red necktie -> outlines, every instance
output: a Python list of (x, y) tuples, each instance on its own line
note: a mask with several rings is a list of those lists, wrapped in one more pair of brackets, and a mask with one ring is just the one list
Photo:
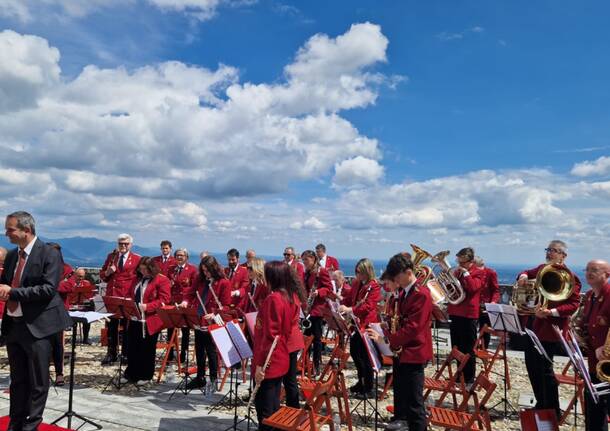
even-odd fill
[[(24, 250), (19, 250), (19, 258), (17, 267), (16, 271), (12, 280), (11, 287), (14, 288), (20, 288), (21, 279), (23, 271), (26, 261), (26, 254)], [(18, 301), (10, 300), (7, 302), (8, 310), (13, 313), (17, 310), (18, 306)]]

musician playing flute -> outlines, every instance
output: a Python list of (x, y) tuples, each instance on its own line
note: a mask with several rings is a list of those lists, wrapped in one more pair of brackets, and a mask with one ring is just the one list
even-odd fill
[[(355, 278), (352, 283), (350, 295), (343, 300), (343, 304), (339, 306), (339, 312), (346, 317), (355, 317), (352, 325), (358, 325), (362, 331), (371, 323), (379, 323), (379, 316), (377, 312), (377, 305), (381, 300), (380, 286), (376, 279), (374, 267), (371, 260), (365, 258), (359, 260), (355, 267)], [(350, 339), (350, 353), (357, 370), (358, 382), (349, 389), (358, 398), (375, 399), (373, 380), (373, 371), (364, 342), (358, 331), (354, 331)]]
[[(429, 289), (425, 285), (421, 285), (415, 276), (412, 260), (398, 253), (390, 259), (381, 278), (398, 286), (399, 290), (398, 297), (391, 300), (391, 307), (397, 302), (397, 320), (384, 324), (384, 331), (391, 347), (395, 352), (393, 380), (394, 398), (394, 416), (385, 430), (398, 431), (425, 431), (427, 427), (427, 419), (423, 396), (425, 366), (433, 357), (431, 325), (433, 304)], [(371, 329), (367, 329), (367, 335), (374, 339), (378, 339), (382, 337)]]
[[(293, 323), (300, 314), (299, 306), (294, 300), (295, 295), (298, 295), (299, 286), (294, 277), (293, 272), (286, 263), (277, 261), (265, 263), (265, 277), (271, 292), (264, 301), (258, 313), (255, 328), (254, 356), (252, 362), (256, 383), (259, 387), (255, 397), (255, 404), (260, 431), (272, 430), (273, 428), (263, 424), (263, 420), (279, 409), (282, 378), (289, 370), (289, 360), (288, 341), (292, 331)], [(276, 335), (279, 337), (266, 369), (263, 368)]]
[(144, 256), (140, 259), (137, 271), (137, 280), (131, 288), (129, 295), (140, 309), (143, 316), (143, 321), (129, 320), (127, 330), (130, 341), (130, 347), (127, 353), (128, 364), (124, 374), (125, 381), (129, 381), (139, 384), (144, 383), (152, 379), (155, 369), (155, 362), (156, 346), (159, 334), (163, 326), (163, 322), (156, 312), (162, 305), (170, 301), (170, 282), (168, 278), (160, 273), (160, 269), (151, 257)]
[[(580, 280), (572, 272), (574, 287), (571, 295), (563, 301), (549, 301), (546, 306), (541, 305), (536, 310), (534, 315), (524, 318), (525, 326), (531, 329), (536, 334), (550, 359), (552, 360), (555, 355), (563, 355), (563, 348), (553, 328), (555, 324), (563, 331), (567, 331), (569, 318), (578, 308), (581, 285)], [(559, 400), (558, 385), (552, 365), (535, 347), (532, 341), (527, 337), (524, 355), (529, 378), (536, 400), (535, 409), (552, 409), (556, 411), (558, 419), (561, 415)], [(567, 256), (567, 246), (565, 242), (553, 239), (545, 250), (546, 256), (546, 263), (520, 273), (517, 281), (519, 286), (524, 286), (528, 279), (535, 279), (539, 271), (548, 264), (553, 264), (569, 270), (565, 265), (565, 260)]]
[(227, 313), (231, 299), (231, 285), (218, 261), (212, 256), (208, 255), (201, 259), (199, 266), (199, 273), (193, 285), (185, 293), (182, 305), (197, 308), (200, 319), (201, 330), (195, 330), (195, 350), (197, 366), (197, 377), (187, 384), (187, 389), (191, 389), (205, 387), (207, 382), (205, 377), (206, 359), (209, 365), (210, 388), (215, 391), (218, 367), (217, 358), (217, 351), (208, 328), (220, 315), (222, 319), (227, 318)]
[(259, 257), (254, 257), (247, 262), (246, 265), (249, 281), (249, 285), (247, 295), (242, 299), (241, 307), (245, 313), (253, 312), (259, 309), (269, 292), (264, 275), (264, 267), (265, 261)]
[[(586, 336), (585, 340), (588, 353), (588, 363), (591, 379), (594, 384), (600, 383), (596, 370), (599, 360), (609, 360), (610, 356), (606, 356), (604, 347), (610, 324), (610, 286), (609, 282), (610, 274), (610, 264), (603, 260), (591, 260), (587, 265), (585, 271), (586, 282), (592, 287), (585, 295), (583, 314), (584, 318), (583, 327)], [(585, 431), (608, 431), (608, 415), (610, 411), (610, 395), (601, 396), (598, 403), (594, 402), (588, 390), (585, 395)]]

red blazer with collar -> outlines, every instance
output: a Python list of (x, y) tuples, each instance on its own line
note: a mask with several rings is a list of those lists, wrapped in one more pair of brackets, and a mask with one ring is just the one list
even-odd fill
[[(240, 306), (244, 313), (248, 313), (256, 311), (260, 309), (266, 297), (270, 294), (270, 290), (266, 284), (262, 283), (258, 283), (254, 287), (254, 283), (250, 281), (247, 292), (252, 296), (253, 301), (249, 299), (247, 293)], [(256, 310), (253, 305), (252, 302), (255, 302)]]
[[(145, 319), (148, 332), (151, 336), (164, 328), (163, 322), (157, 314), (157, 310), (165, 304), (168, 304), (170, 300), (170, 282), (168, 278), (162, 274), (158, 274), (150, 280), (142, 297), (142, 303), (146, 304)], [(135, 300), (135, 290), (139, 280), (136, 280), (132, 285), (129, 291), (129, 297)]]
[(601, 288), (599, 298), (594, 299), (593, 290), (590, 290), (585, 294), (583, 315), (589, 318), (585, 320), (584, 324), (588, 332), (588, 336), (586, 340), (588, 349), (588, 364), (591, 371), (595, 370), (598, 361), (595, 354), (596, 349), (604, 345), (610, 325), (610, 284), (607, 284)]
[(480, 298), (481, 290), (484, 284), (486, 276), (485, 272), (479, 269), (473, 264), (468, 268), (469, 275), (465, 276), (461, 272), (459, 276), (457, 276), (458, 270), (454, 273), (460, 282), (465, 293), (465, 299), (458, 305), (449, 304), (447, 308), (448, 315), (450, 315), (474, 319), (478, 319), (480, 312)]
[[(118, 269), (118, 264), (120, 257), (120, 253), (116, 252), (113, 252), (108, 255), (104, 264), (100, 272), (100, 276), (101, 280), (107, 283), (105, 296), (111, 296), (128, 297), (131, 288), (137, 280), (137, 276), (136, 272), (141, 256), (135, 253), (130, 252), (122, 270)], [(106, 269), (112, 265), (113, 263), (117, 269), (115, 272), (108, 276), (106, 274)]]
[(400, 293), (398, 299), (392, 299), (392, 301), (398, 301), (398, 308), (400, 315), (400, 321), (399, 328), (393, 335), (386, 329), (385, 334), (389, 340), (391, 349), (396, 350), (402, 348), (399, 358), (400, 363), (411, 364), (424, 364), (432, 359), (433, 352), (431, 326), (433, 303), (429, 289), (416, 282), (412, 287), (406, 296), (403, 289)]
[[(377, 305), (381, 300), (381, 288), (377, 280), (372, 280), (365, 285), (359, 282), (358, 279), (354, 279), (352, 285), (349, 296), (343, 301), (346, 306), (353, 308), (353, 313), (359, 320), (359, 324), (360, 328), (365, 328), (370, 323), (374, 323), (379, 322), (379, 316), (377, 310)], [(361, 305), (356, 305), (363, 301), (364, 301)]]
[(300, 327), (301, 303), (299, 297), (295, 294), (293, 298), (294, 304), (296, 306), (293, 311), (291, 331), (290, 335), (288, 339), (287, 344), (288, 352), (290, 353), (301, 350), (305, 347), (303, 334)]
[(69, 301), (68, 294), (73, 290), (73, 286), (71, 286), (68, 282), (73, 276), (74, 272), (73, 268), (68, 264), (64, 262), (62, 273), (62, 279), (59, 284), (57, 289), (60, 296), (64, 304), (65, 309), (68, 310), (69, 308)]
[[(552, 326), (556, 325), (564, 332), (568, 329), (569, 321), (572, 314), (577, 310), (580, 303), (580, 297), (581, 283), (578, 277), (573, 273), (574, 279), (574, 288), (571, 296), (565, 300), (557, 302), (551, 301), (547, 304), (548, 309), (556, 309), (559, 317), (551, 316), (544, 318), (538, 318), (531, 316), (533, 321), (531, 328), (541, 341), (550, 342), (560, 342)], [(535, 279), (539, 271), (547, 264), (542, 264), (534, 268), (526, 270), (519, 274), (518, 279), (521, 274), (527, 275), (528, 279)], [(527, 322), (530, 316), (523, 316), (522, 323)]]
[(301, 282), (304, 283), (305, 277), (305, 272), (304, 265), (300, 262), (295, 259), (294, 258), (290, 264), (291, 268), (295, 271)]
[(176, 260), (173, 256), (169, 256), (165, 263), (163, 263), (163, 257), (161, 256), (156, 256), (152, 258), (159, 268), (161, 273), (168, 277), (169, 277), (169, 272), (171, 267), (177, 264)]
[(271, 379), (283, 376), (288, 372), (289, 366), (289, 355), (287, 343), (292, 331), (292, 327), (294, 319), (294, 314), (299, 312), (295, 303), (291, 304), (283, 293), (277, 292), (272, 292), (265, 300), (257, 316), (255, 327), (255, 334), (254, 355), (252, 363), (254, 371), (257, 366), (263, 366), (270, 350), (275, 336), (280, 336), (265, 374), (265, 379)]
[(500, 299), (500, 291), (498, 283), (498, 279), (496, 271), (490, 268), (486, 267), (482, 269), (485, 274), (485, 280), (483, 286), (481, 290), (480, 298), (481, 304), (488, 303), (498, 303)]
[(318, 267), (317, 273), (312, 273), (308, 270), (305, 274), (305, 290), (308, 297), (315, 283), (318, 292), (309, 314), (313, 317), (322, 317), (324, 308), (328, 307), (326, 299), (333, 291), (331, 280), (327, 270), (324, 268)]
[[(189, 287), (184, 294), (184, 299), (188, 302), (189, 306), (199, 309), (200, 305), (196, 292), (199, 294), (205, 306), (205, 310), (199, 310), (203, 313), (209, 313), (220, 314), (223, 320), (229, 320), (228, 312), (231, 301), (231, 286), (228, 279), (215, 280), (211, 286), (217, 296), (221, 306), (219, 306), (211, 292), (207, 292), (208, 281), (200, 277), (196, 277), (194, 284)], [(210, 323), (201, 318), (201, 326), (208, 327)]]
[(231, 296), (231, 303), (233, 307), (238, 308), (243, 311), (241, 307), (243, 303), (244, 298), (247, 299), (246, 295), (250, 282), (248, 274), (247, 268), (240, 265), (238, 265), (235, 270), (232, 277), (229, 277), (231, 271), (229, 267), (225, 267), (224, 270), (225, 274), (229, 280), (231, 285), (231, 293), (237, 290), (240, 292), (239, 296)]
[(179, 265), (175, 264), (168, 269), (168, 277), (171, 283), (171, 303), (181, 303), (183, 299), (185, 292), (194, 284), (198, 274), (197, 267), (187, 262), (181, 272), (179, 272)]
[[(70, 307), (69, 294), (73, 292), (76, 287), (85, 287), (94, 288), (93, 284), (89, 281), (85, 279), (80, 282), (80, 285), (74, 274), (67, 279), (62, 280), (59, 284), (58, 291), (64, 302), (64, 306), (67, 311)], [(92, 295), (91, 297), (86, 299), (91, 299)]]
[(335, 271), (340, 269), (338, 260), (334, 257), (327, 255), (326, 258), (325, 264), (325, 268), (329, 271)]

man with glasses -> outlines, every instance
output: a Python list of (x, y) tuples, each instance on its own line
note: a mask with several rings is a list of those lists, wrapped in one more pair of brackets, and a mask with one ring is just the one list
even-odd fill
[(326, 254), (326, 248), (324, 244), (320, 243), (320, 244), (316, 245), (315, 250), (317, 257), (318, 255), (319, 265), (324, 268), (331, 273), (335, 271), (340, 269), (338, 260), (334, 257)]
[(283, 255), (284, 260), (290, 267), (294, 269), (302, 282), (304, 282), (305, 270), (303, 264), (296, 259), (294, 248), (290, 246), (285, 248)]
[[(187, 291), (195, 284), (198, 273), (197, 267), (189, 263), (189, 254), (187, 248), (178, 248), (174, 255), (174, 263), (167, 272), (171, 283), (171, 304), (179, 304), (183, 302)], [(181, 328), (181, 343), (180, 362), (184, 364), (188, 351), (190, 332), (188, 326)], [(168, 328), (167, 335), (169, 341), (173, 335), (174, 328)], [(169, 360), (173, 360), (174, 356), (173, 347), (170, 352)]]
[[(595, 370), (599, 361), (610, 359), (604, 352), (604, 346), (610, 323), (610, 286), (608, 282), (610, 275), (610, 265), (605, 260), (591, 260), (587, 265), (585, 271), (586, 281), (592, 287), (585, 295), (583, 315), (585, 319), (583, 324), (588, 353), (588, 362), (591, 379), (594, 384), (600, 383)], [(607, 431), (608, 414), (610, 410), (610, 395), (601, 396), (598, 403), (594, 402), (589, 391), (585, 393), (585, 431)]]
[[(141, 256), (131, 251), (133, 243), (133, 239), (129, 234), (123, 233), (118, 236), (117, 241), (117, 248), (108, 255), (100, 273), (101, 280), (107, 283), (106, 287), (105, 296), (111, 296), (128, 297), (130, 288), (135, 282), (137, 278), (136, 272)], [(106, 323), (108, 343), (107, 354), (100, 364), (105, 365), (114, 363), (117, 359), (119, 328), (119, 319), (111, 319)], [(125, 333), (123, 339), (123, 354), (126, 358), (126, 351), (127, 342)]]
[[(579, 297), (581, 286), (580, 279), (572, 272), (574, 285), (571, 296), (562, 301), (549, 301), (546, 307), (540, 306), (536, 309), (535, 314), (527, 317), (525, 326), (531, 329), (540, 340), (551, 361), (555, 355), (564, 355), (561, 343), (553, 329), (553, 325), (557, 326), (563, 331), (567, 330), (570, 316), (577, 310), (580, 301)], [(558, 384), (556, 380), (552, 363), (545, 359), (543, 355), (538, 352), (532, 341), (528, 337), (525, 348), (525, 360), (529, 379), (536, 398), (535, 409), (552, 409), (556, 411), (558, 418), (562, 415), (559, 404)], [(545, 250), (546, 254), (546, 263), (520, 273), (517, 282), (519, 286), (525, 286), (528, 279), (535, 279), (541, 269), (550, 263), (560, 268), (564, 268), (569, 271), (565, 263), (567, 255), (567, 246), (565, 242), (553, 239)]]

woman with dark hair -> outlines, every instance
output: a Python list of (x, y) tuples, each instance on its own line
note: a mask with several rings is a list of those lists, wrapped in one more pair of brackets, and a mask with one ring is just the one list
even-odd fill
[(215, 391), (218, 367), (217, 362), (217, 351), (211, 336), (207, 328), (215, 319), (227, 312), (231, 299), (231, 283), (226, 277), (221, 266), (213, 256), (208, 255), (202, 258), (199, 265), (199, 273), (193, 285), (185, 292), (184, 299), (181, 305), (185, 307), (189, 306), (197, 308), (201, 321), (201, 330), (195, 330), (195, 350), (197, 366), (197, 377), (187, 384), (187, 389), (206, 387), (205, 371), (206, 367), (206, 357), (209, 364), (210, 387)]
[(315, 252), (311, 250), (305, 250), (301, 256), (305, 269), (304, 283), (307, 296), (304, 313), (307, 318), (307, 314), (311, 323), (311, 327), (305, 330), (305, 335), (314, 337), (313, 344), (313, 362), (315, 375), (319, 373), (320, 369), (321, 355), (323, 346), (322, 342), (323, 326), (323, 314), (324, 308), (328, 307), (326, 300), (327, 298), (331, 299), (333, 290), (331, 279), (327, 270), (319, 266), (318, 258)]
[(124, 373), (124, 380), (140, 384), (152, 379), (155, 369), (155, 362), (156, 346), (159, 334), (164, 324), (156, 312), (163, 304), (170, 302), (170, 282), (168, 278), (160, 273), (160, 269), (151, 257), (146, 256), (141, 258), (138, 265), (136, 282), (131, 286), (130, 295), (143, 314), (145, 322), (130, 320), (128, 326), (129, 348), (127, 354), (128, 365)]
[[(379, 323), (379, 317), (377, 311), (377, 305), (381, 300), (381, 293), (380, 286), (376, 279), (373, 264), (371, 260), (365, 258), (359, 260), (355, 267), (355, 277), (351, 287), (350, 294), (344, 299), (343, 303), (339, 308), (340, 313), (354, 316), (358, 320), (353, 323), (358, 325), (362, 331), (371, 323)], [(365, 398), (372, 399), (376, 396), (373, 391), (373, 371), (362, 336), (356, 330), (350, 339), (350, 352), (357, 369), (358, 383), (350, 388), (351, 392), (355, 394), (355, 398)]]
[[(291, 269), (285, 262), (273, 261), (265, 264), (265, 277), (271, 292), (264, 301), (258, 313), (255, 328), (254, 356), (252, 362), (256, 383), (261, 384), (254, 400), (259, 424), (259, 431), (274, 429), (263, 424), (263, 420), (279, 409), (282, 378), (288, 373), (290, 365), (288, 342), (291, 336), (295, 315), (299, 316), (299, 308), (295, 299), (299, 294), (299, 285), (295, 280)], [(276, 336), (279, 337), (267, 368), (263, 368)]]

